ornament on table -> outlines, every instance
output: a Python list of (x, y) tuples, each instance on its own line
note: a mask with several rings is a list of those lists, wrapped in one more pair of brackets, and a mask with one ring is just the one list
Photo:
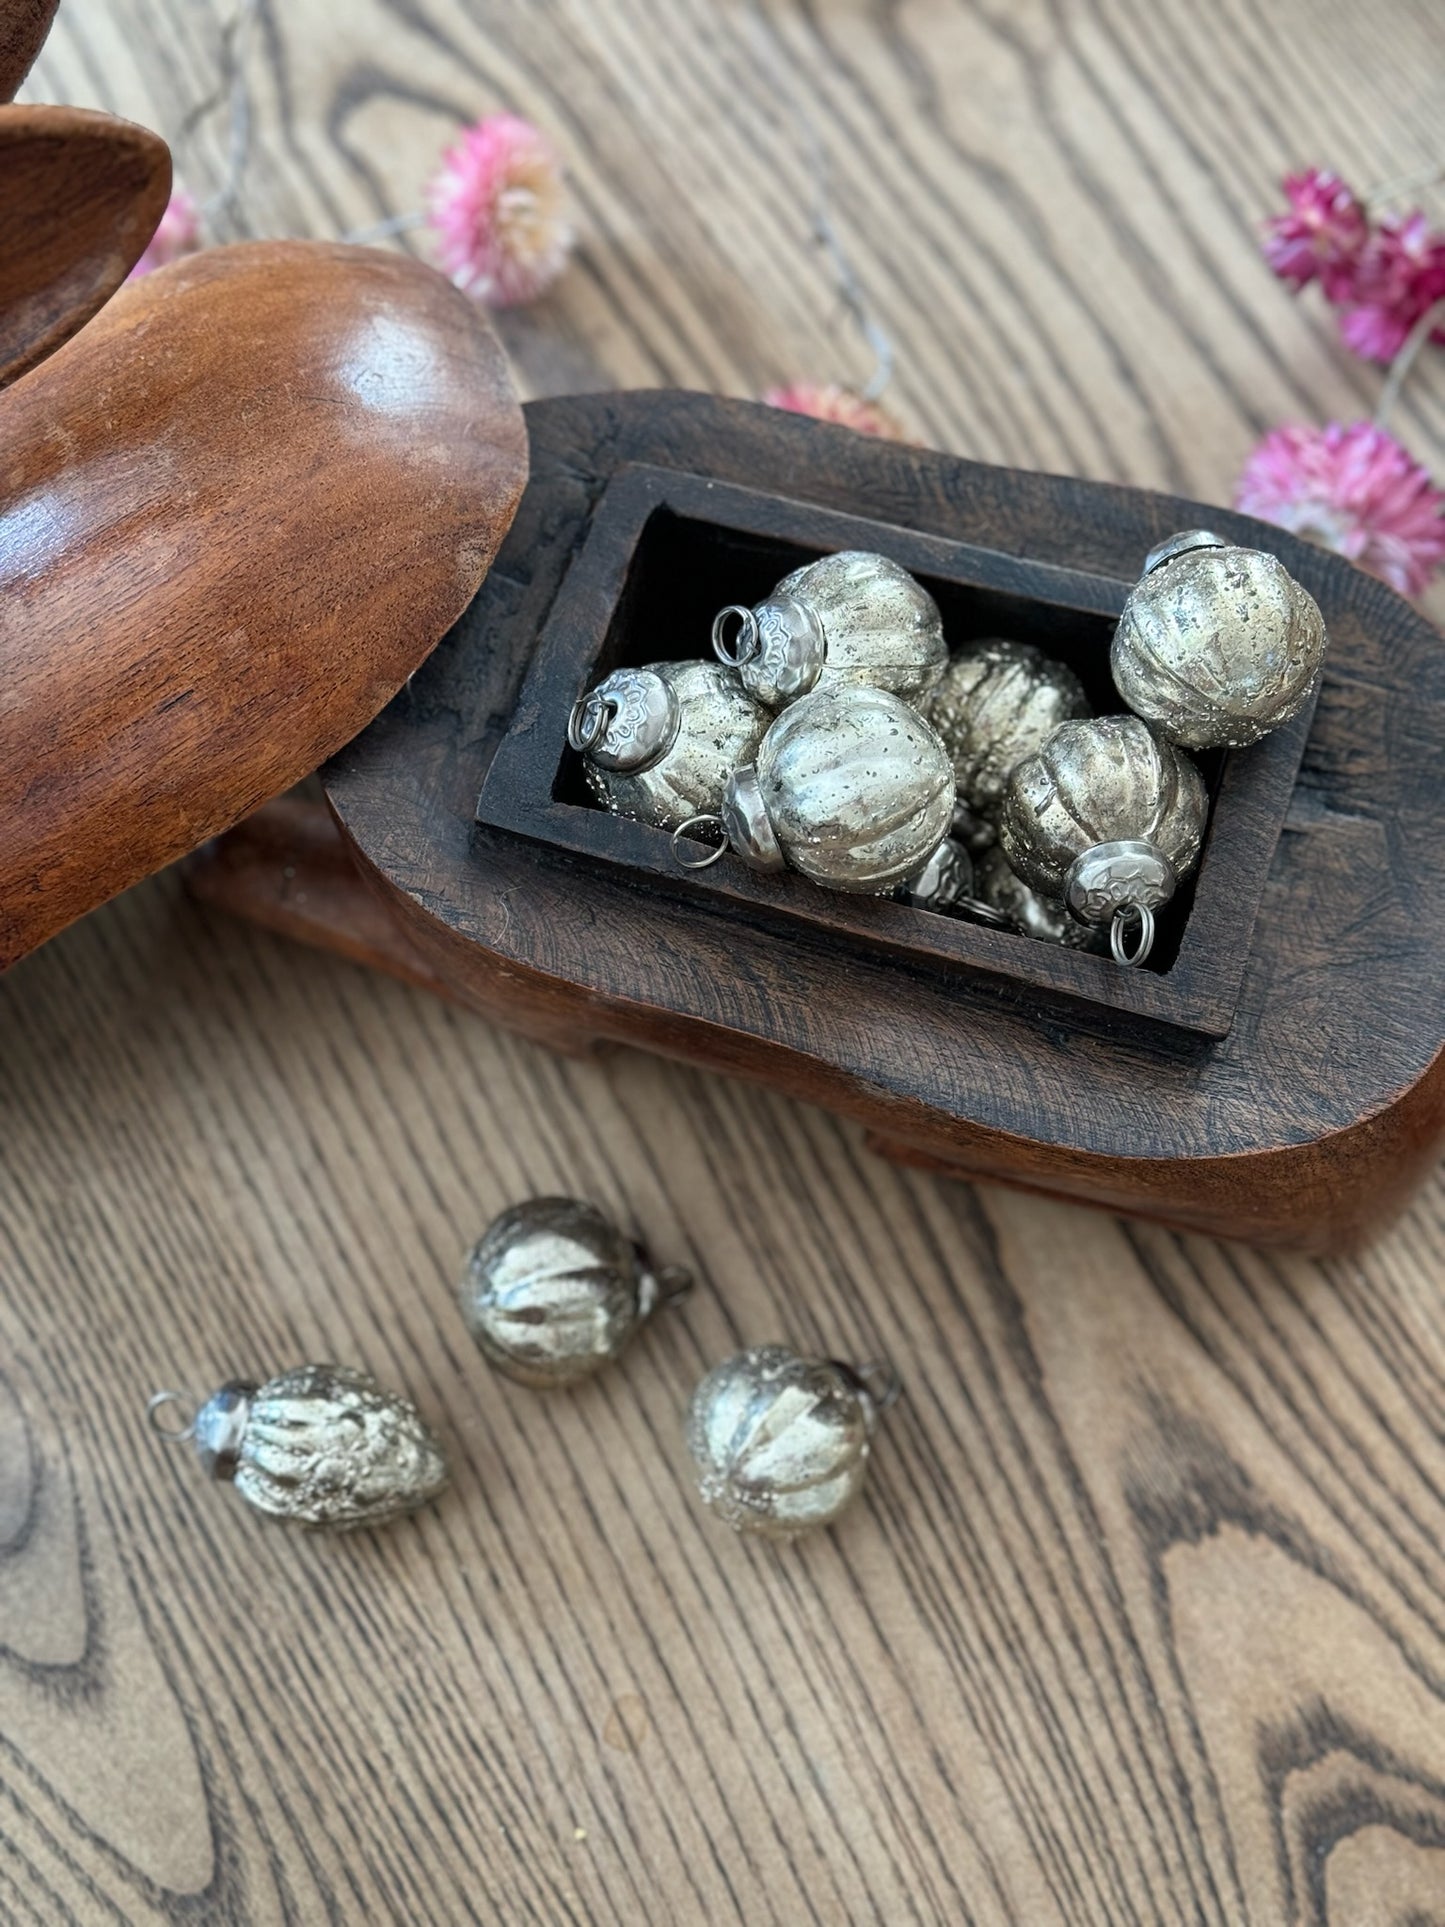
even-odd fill
[(575, 704), (568, 725), (568, 744), (584, 756), (587, 783), (609, 811), (672, 830), (691, 816), (719, 812), (729, 776), (740, 765), (751, 762), (773, 717), (742, 688), (735, 674), (712, 662), (692, 661), (616, 669)]
[[(1111, 953), (1117, 963), (1136, 966), (1146, 961), (1154, 938), (1154, 912), (1167, 901), (1198, 861), (1207, 814), (1207, 793), (1200, 773), (1185, 753), (1134, 715), (1063, 722), (1039, 751), (1021, 761), (1009, 778), (1000, 819), (1000, 846), (1012, 870), (1032, 889), (1063, 904), (1076, 919), (1090, 926), (1108, 926)], [(1130, 950), (1131, 926), (1138, 927)]]
[(462, 1318), (484, 1357), (512, 1379), (542, 1389), (568, 1384), (594, 1372), (621, 1354), (639, 1327), (660, 1304), (676, 1302), (692, 1285), (691, 1274), (679, 1266), (655, 1268), (643, 1248), (589, 1203), (564, 1197), (535, 1198), (501, 1213), (470, 1253), (459, 1296)]
[(975, 862), (975, 891), (977, 899), (994, 911), (1019, 934), (1052, 944), (1081, 949), (1108, 949), (1108, 933), (1103, 927), (1085, 925), (1069, 914), (1062, 903), (1046, 897), (1029, 887), (1013, 870), (999, 845), (995, 843)]
[(863, 1485), (877, 1419), (899, 1396), (899, 1380), (891, 1368), (876, 1363), (855, 1368), (836, 1360), (805, 1358), (780, 1344), (747, 1349), (710, 1371), (693, 1392), (685, 1431), (703, 1502), (732, 1528), (782, 1540), (833, 1522), (855, 1498)]
[(862, 686), (883, 689), (925, 711), (948, 658), (939, 612), (933, 598), (908, 572), (887, 557), (863, 550), (831, 554), (790, 573), (754, 609), (732, 604), (719, 611), (712, 628), (713, 647), (720, 661), (738, 672), (746, 689), (769, 707), (777, 710), (816, 689)]
[(233, 1482), (241, 1496), (264, 1514), (310, 1527), (342, 1530), (377, 1526), (426, 1504), (443, 1490), (449, 1476), (440, 1445), (409, 1399), (386, 1391), (366, 1372), (328, 1364), (310, 1364), (289, 1370), (265, 1382), (231, 1380), (205, 1401), (190, 1422), (175, 1430), (161, 1424), (161, 1411), (186, 1402), (175, 1392), (157, 1392), (147, 1407), (152, 1425), (170, 1442), (192, 1441), (204, 1471), (215, 1480)]
[[(673, 832), (674, 856), (684, 869), (704, 869), (731, 848), (755, 869), (775, 872), (791, 866), (822, 887), (884, 895), (919, 872), (947, 833), (954, 808), (953, 768), (931, 727), (899, 697), (875, 688), (844, 686), (821, 689), (784, 709), (764, 735), (755, 763), (733, 771), (720, 812), (699, 814)], [(722, 835), (719, 844), (695, 857), (684, 854), (684, 838), (706, 826)]]
[(974, 643), (954, 655), (944, 671), (928, 714), (953, 762), (960, 797), (980, 819), (996, 815), (1009, 776), (1016, 763), (1039, 748), (1061, 721), (1088, 716), (1091, 710), (1081, 683), (1071, 670), (1029, 644), (991, 637)]
[(1248, 746), (1298, 713), (1313, 691), (1327, 645), (1323, 618), (1313, 598), (1272, 554), (1231, 544), (1206, 529), (1177, 532), (1150, 552), (1141, 578), (1128, 597), (1111, 645), (1111, 670), (1123, 701), (1175, 742), (1191, 748)]

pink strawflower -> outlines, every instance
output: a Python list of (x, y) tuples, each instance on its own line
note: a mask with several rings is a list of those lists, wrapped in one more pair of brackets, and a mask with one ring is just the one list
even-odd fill
[(126, 278), (136, 279), (198, 249), (200, 245), (199, 211), (195, 200), (184, 188), (177, 186), (173, 190), (158, 225), (145, 249)]
[(1275, 273), (1297, 290), (1318, 277), (1328, 300), (1336, 303), (1353, 295), (1355, 268), (1370, 233), (1364, 208), (1350, 188), (1332, 171), (1313, 168), (1285, 177), (1282, 184), (1289, 211), (1269, 218), (1265, 225), (1263, 255)]
[(560, 160), (548, 139), (531, 122), (508, 112), (481, 119), (445, 154), (427, 189), (427, 201), (443, 267), (460, 289), (493, 307), (507, 307), (531, 301), (550, 285), (564, 267), (574, 241)]
[[(1423, 213), (1416, 211), (1405, 216), (1384, 218), (1357, 260), (1351, 292), (1345, 298), (1340, 324), (1342, 337), (1353, 352), (1368, 360), (1388, 362), (1397, 355), (1413, 327), (1435, 303), (1445, 297), (1445, 237), (1430, 231)], [(1445, 327), (1435, 337), (1445, 340)]]
[(887, 439), (904, 440), (903, 430), (894, 418), (877, 403), (837, 384), (798, 381), (769, 388), (763, 396), (764, 403), (784, 410), (849, 427), (862, 434)]
[(1279, 427), (1264, 437), (1247, 461), (1235, 493), (1235, 507), (1338, 552), (1409, 597), (1421, 594), (1445, 556), (1445, 495), (1394, 436), (1369, 421), (1345, 425), (1334, 422), (1321, 429), (1299, 425)]

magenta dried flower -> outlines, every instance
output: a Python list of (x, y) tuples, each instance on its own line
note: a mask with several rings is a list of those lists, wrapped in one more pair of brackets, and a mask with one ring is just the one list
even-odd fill
[(126, 278), (132, 281), (199, 249), (200, 244), (199, 210), (193, 196), (178, 185), (173, 190), (160, 220), (145, 249)]
[(1276, 274), (1297, 290), (1318, 278), (1327, 298), (1335, 303), (1352, 297), (1356, 268), (1370, 235), (1365, 209), (1351, 189), (1333, 171), (1312, 168), (1286, 177), (1282, 184), (1289, 210), (1269, 218), (1265, 225), (1263, 255)]
[(574, 241), (561, 163), (551, 143), (532, 123), (512, 113), (498, 113), (472, 125), (446, 154), (426, 190), (430, 219), (438, 234), (441, 264), (459, 288), (492, 307), (507, 307), (532, 301), (554, 281), (565, 265)]
[[(1402, 217), (1385, 217), (1371, 236), (1356, 265), (1351, 293), (1344, 299), (1340, 325), (1342, 338), (1354, 353), (1370, 361), (1389, 362), (1399, 353), (1412, 329), (1435, 303), (1445, 297), (1445, 238), (1430, 230), (1423, 213), (1416, 211)], [(1436, 339), (1445, 339), (1444, 329), (1436, 331)]]
[(894, 418), (877, 403), (837, 384), (797, 381), (770, 388), (763, 395), (764, 402), (773, 407), (849, 427), (860, 433), (884, 439), (904, 440), (903, 430)]
[(1390, 433), (1375, 424), (1362, 421), (1347, 425), (1332, 423), (1320, 429), (1296, 424), (1277, 428), (1264, 437), (1247, 461), (1235, 493), (1236, 508), (1338, 552), (1409, 597), (1421, 594), (1445, 556), (1445, 498), (1426, 471)]

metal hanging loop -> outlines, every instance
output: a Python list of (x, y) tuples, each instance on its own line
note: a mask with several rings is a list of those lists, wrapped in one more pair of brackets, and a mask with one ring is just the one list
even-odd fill
[[(685, 870), (702, 870), (718, 862), (730, 847), (723, 819), (716, 814), (704, 813), (688, 818), (672, 832), (671, 845), (674, 861)], [(722, 839), (713, 847), (706, 848), (701, 855), (684, 855), (683, 844), (694, 841), (690, 833), (703, 826), (708, 826), (718, 833)]]
[[(728, 605), (719, 611), (713, 622), (711, 634), (712, 645), (717, 658), (725, 665), (732, 668), (740, 668), (752, 659), (758, 652), (760, 637), (757, 618), (753, 610), (741, 605)], [(727, 624), (730, 617), (738, 617), (739, 627), (734, 640), (730, 645), (727, 638)]]
[(579, 754), (586, 754), (601, 740), (617, 712), (617, 705), (612, 698), (601, 696), (595, 691), (591, 691), (578, 698), (569, 716), (567, 738), (570, 747)]
[[(1121, 906), (1115, 913), (1111, 922), (1109, 936), (1111, 956), (1118, 965), (1128, 968), (1138, 968), (1144, 964), (1151, 951), (1155, 934), (1155, 920), (1153, 910), (1146, 906), (1129, 903)], [(1138, 919), (1139, 928), (1137, 941), (1132, 952), (1128, 949), (1125, 920), (1132, 916)]]
[[(194, 1436), (197, 1416), (195, 1402), (185, 1394), (172, 1390), (161, 1390), (152, 1395), (146, 1406), (147, 1422), (160, 1437), (170, 1443), (186, 1443)], [(180, 1414), (189, 1413), (189, 1417), (183, 1417), (179, 1426), (163, 1422), (160, 1414), (174, 1406)]]

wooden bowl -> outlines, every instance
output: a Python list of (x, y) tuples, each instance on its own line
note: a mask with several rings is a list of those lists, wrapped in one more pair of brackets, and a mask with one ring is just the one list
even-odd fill
[(68, 345), (0, 397), (0, 966), (11, 963), (88, 909), (254, 809), (343, 745), (396, 692), (475, 594), (512, 516), (527, 475), (527, 439), (508, 369), (485, 315), (438, 274), (402, 255), (319, 243), (277, 242), (206, 251), (127, 287)]
[[(549, 1043), (625, 1042), (769, 1084), (862, 1121), (887, 1154), (1229, 1236), (1329, 1251), (1359, 1240), (1399, 1208), (1436, 1158), (1445, 1128), (1445, 793), (1439, 781), (1445, 657), (1433, 628), (1386, 587), (1340, 559), (1231, 513), (1141, 491), (996, 469), (713, 398), (655, 393), (551, 400), (528, 408), (534, 473), (497, 570), (412, 687), (323, 773), (329, 799), (370, 887), (391, 907), (405, 945), (377, 958)], [(1006, 606), (1079, 649), (1097, 648), (1106, 689), (1108, 620), (1151, 545), (1175, 529), (1203, 524), (1277, 553), (1321, 603), (1332, 645), (1297, 781), (1277, 795), (1278, 754), (1259, 744), (1218, 780), (1234, 829), (1213, 845), (1190, 916), (1208, 920), (1213, 950), (1236, 944), (1227, 997), (1196, 1005), (1197, 979), (1171, 1004), (1169, 975), (1188, 961), (1188, 928), (1149, 986), (1121, 979), (1108, 959), (1059, 955), (1027, 938), (977, 930), (954, 944), (918, 935), (921, 913), (751, 877), (731, 858), (691, 885), (654, 868), (656, 834), (582, 808), (563, 739), (575, 683), (540, 699), (574, 645), (678, 656), (706, 651), (708, 613), (694, 592), (717, 550), (735, 582), (755, 542), (815, 545), (841, 516), (891, 527), (980, 624)], [(521, 772), (528, 742), (551, 772), (503, 806), (488, 776), (506, 753)], [(628, 490), (628, 514), (599, 525), (613, 487)], [(738, 492), (771, 492), (767, 529)], [(633, 514), (642, 483), (657, 489), (653, 515)]]

